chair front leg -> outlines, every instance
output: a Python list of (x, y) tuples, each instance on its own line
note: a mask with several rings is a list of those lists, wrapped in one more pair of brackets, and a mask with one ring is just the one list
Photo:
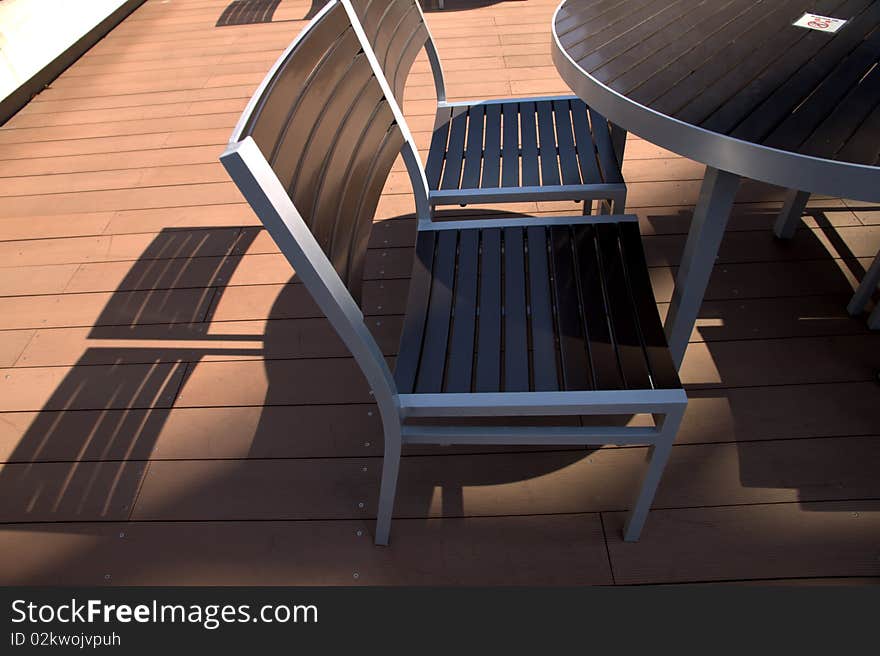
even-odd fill
[(684, 406), (670, 411), (663, 417), (661, 433), (656, 444), (650, 447), (648, 467), (643, 479), (642, 484), (635, 502), (632, 507), (624, 529), (624, 540), (628, 542), (638, 541), (671, 451), (672, 446), (684, 413)]
[(383, 418), (384, 438), (384, 452), (375, 538), (376, 545), (388, 545), (400, 462), (402, 442), (400, 421), (395, 422), (390, 418)]

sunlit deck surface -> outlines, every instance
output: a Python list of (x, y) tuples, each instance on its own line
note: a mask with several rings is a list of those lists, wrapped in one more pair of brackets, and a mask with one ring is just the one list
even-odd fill
[[(791, 244), (775, 241), (770, 228), (783, 192), (761, 184), (744, 183), (682, 371), (691, 403), (640, 543), (623, 544), (620, 523), (646, 454), (643, 448), (410, 448), (404, 458), (390, 548), (371, 544), (383, 442), (379, 421), (359, 371), (219, 165), (218, 156), (250, 94), (312, 8), (309, 0), (282, 0), (271, 23), (215, 27), (229, 0), (148, 0), (0, 130), (0, 460), (0, 584), (629, 584), (725, 581), (880, 582), (880, 385), (880, 338), (843, 309), (854, 285), (880, 246), (880, 206), (814, 196), (806, 223)], [(427, 13), (447, 70), (451, 98), (567, 93), (550, 60), (549, 25), (556, 0), (502, 1), (446, 0), (447, 11)], [(703, 171), (702, 166), (630, 136), (624, 169), (630, 187), (628, 210), (639, 215), (656, 292), (664, 313)], [(388, 356), (395, 353), (415, 235), (406, 177), (399, 162), (380, 203), (366, 274), (366, 311)], [(419, 60), (411, 77), (404, 109), (420, 144), (427, 148), (435, 103), (427, 61)], [(506, 211), (546, 214), (578, 212), (570, 203), (522, 203)]]

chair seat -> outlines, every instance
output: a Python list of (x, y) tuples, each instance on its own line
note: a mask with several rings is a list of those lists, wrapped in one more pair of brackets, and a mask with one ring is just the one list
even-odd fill
[(419, 232), (408, 306), (394, 375), (401, 394), (610, 390), (648, 390), (681, 388), (677, 372), (670, 357), (650, 282), (636, 219), (615, 216), (611, 220), (557, 225), (538, 225), (426, 230)]
[(549, 192), (556, 192), (556, 197), (577, 200), (606, 197), (608, 191), (615, 188), (625, 191), (625, 185), (613, 147), (607, 121), (577, 98), (563, 97), (554, 99), (499, 101), (487, 101), (469, 105), (439, 106), (425, 170), (432, 202), (437, 204), (467, 201), (469, 195), (515, 196), (519, 199), (547, 197)]

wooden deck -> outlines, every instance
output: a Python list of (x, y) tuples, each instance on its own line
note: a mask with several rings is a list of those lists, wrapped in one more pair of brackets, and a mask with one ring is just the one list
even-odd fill
[[(768, 580), (880, 582), (880, 337), (844, 313), (847, 296), (880, 246), (880, 207), (833, 198), (813, 198), (804, 228), (792, 243), (775, 242), (769, 229), (782, 191), (752, 182), (743, 186), (682, 371), (692, 401), (640, 543), (622, 544), (620, 523), (645, 455), (643, 448), (566, 449), (422, 448), (406, 452), (390, 548), (371, 545), (382, 445), (378, 416), (355, 365), (216, 161), (247, 98), (311, 9), (310, 0), (282, 0), (271, 24), (214, 27), (230, 0), (149, 0), (0, 130), (0, 496), (0, 584), (613, 584)], [(429, 14), (454, 98), (567, 92), (550, 61), (549, 24), (556, 0), (498, 1), (447, 0), (447, 11)], [(624, 168), (630, 187), (628, 211), (639, 214), (656, 294), (665, 312), (703, 167), (631, 136)], [(387, 355), (395, 355), (414, 233), (403, 165), (396, 166), (380, 205), (367, 268), (366, 309)], [(432, 120), (432, 86), (426, 61), (419, 61), (409, 82), (405, 112), (425, 148)], [(574, 205), (522, 203), (508, 212), (572, 212)]]

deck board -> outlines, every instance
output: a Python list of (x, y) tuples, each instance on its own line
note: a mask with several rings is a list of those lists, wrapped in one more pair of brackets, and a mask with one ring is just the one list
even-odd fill
[[(642, 448), (414, 447), (405, 451), (392, 547), (375, 548), (371, 541), (382, 441), (379, 418), (357, 367), (216, 161), (242, 108), (272, 62), (300, 28), (311, 0), (282, 0), (273, 23), (214, 28), (228, 0), (147, 1), (0, 129), (0, 520), (1, 583), (167, 584), (624, 584), (729, 581), (874, 583), (880, 575), (878, 486), (880, 337), (843, 311), (848, 295), (880, 246), (880, 211), (875, 205), (819, 196), (810, 200), (802, 229), (790, 244), (774, 240), (770, 228), (785, 192), (753, 181), (743, 183), (682, 371), (691, 402), (641, 542), (621, 543), (620, 522), (645, 454)], [(550, 62), (549, 25), (556, 0), (484, 3), (446, 0), (452, 10), (427, 13), (446, 70), (449, 98), (569, 93)], [(628, 210), (638, 215), (660, 313), (665, 313), (703, 172), (703, 166), (629, 135), (623, 172), (629, 183)], [(365, 268), (365, 314), (387, 357), (395, 356), (405, 301), (414, 224), (405, 171), (397, 162), (380, 202)], [(413, 66), (404, 109), (424, 156), (434, 118), (430, 68), (422, 55)], [(579, 213), (577, 204), (525, 202), (507, 206), (472, 206), (458, 213)]]

